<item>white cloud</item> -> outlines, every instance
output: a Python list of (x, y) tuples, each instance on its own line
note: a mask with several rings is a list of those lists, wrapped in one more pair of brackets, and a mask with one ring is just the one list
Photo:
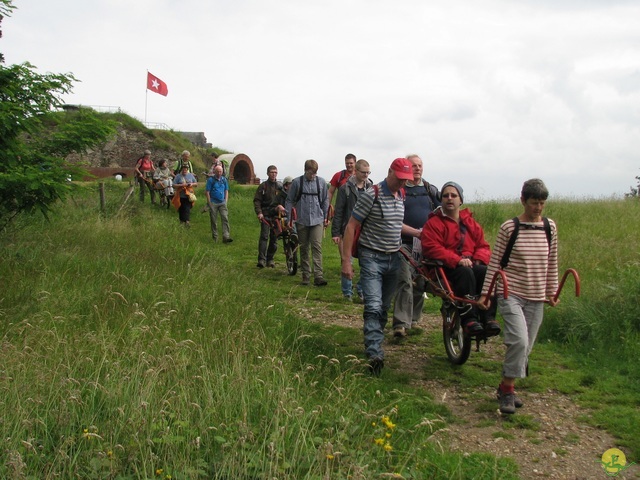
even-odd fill
[[(413, 152), (423, 155), (427, 177), (437, 184), (453, 179), (482, 198), (514, 197), (524, 179), (537, 175), (546, 180), (553, 194), (598, 196), (626, 192), (640, 166), (638, 148), (640, 109), (640, 6), (630, 1), (547, 1), (511, 2), (500, 0), (423, 2), (418, 0), (332, 0), (299, 2), (291, 0), (185, 1), (152, 0), (57, 0), (32, 0), (18, 4), (13, 16), (4, 20), (2, 46), (8, 64), (29, 61), (44, 71), (72, 72), (81, 80), (68, 102), (116, 106), (144, 120), (146, 99), (148, 121), (164, 123), (176, 129), (203, 131), (214, 145), (250, 155), (259, 173), (273, 162), (283, 175), (299, 173), (306, 158), (314, 158), (320, 162), (320, 174), (328, 178), (340, 167), (347, 151), (371, 161), (375, 179), (382, 179), (392, 158)], [(170, 94), (165, 98), (145, 91), (147, 69), (167, 83)]]

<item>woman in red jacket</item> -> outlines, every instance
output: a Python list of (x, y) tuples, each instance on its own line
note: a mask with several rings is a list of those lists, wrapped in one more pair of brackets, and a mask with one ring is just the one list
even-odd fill
[[(480, 293), (491, 254), (490, 248), (484, 237), (483, 229), (473, 218), (472, 213), (467, 209), (460, 210), (463, 200), (463, 188), (455, 182), (446, 182), (442, 188), (442, 205), (430, 214), (422, 230), (421, 238), (423, 257), (442, 261), (447, 278), (455, 294), (460, 297), (477, 298)], [(495, 319), (495, 308), (485, 311), (480, 311), (474, 306), (461, 314), (461, 322), (466, 333), (470, 335), (478, 335), (484, 333), (488, 336), (500, 334), (500, 328)]]

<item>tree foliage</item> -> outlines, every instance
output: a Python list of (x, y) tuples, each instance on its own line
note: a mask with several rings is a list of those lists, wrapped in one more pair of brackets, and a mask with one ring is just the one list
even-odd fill
[[(7, 66), (0, 62), (0, 229), (21, 212), (41, 211), (45, 216), (55, 202), (68, 196), (74, 190), (74, 185), (68, 181), (69, 177), (77, 178), (86, 172), (77, 165), (67, 163), (64, 158), (73, 152), (82, 153), (105, 142), (115, 131), (113, 123), (100, 118), (92, 109), (85, 109), (68, 113), (58, 111), (62, 104), (61, 96), (71, 92), (75, 79), (72, 74), (38, 73), (35, 67), (29, 63)], [(11, 0), (0, 0), (0, 20), (12, 11)]]
[(640, 195), (640, 176), (636, 176), (635, 179), (637, 182), (637, 186), (635, 187), (630, 187), (630, 192), (626, 194), (624, 194), (628, 197), (639, 197)]

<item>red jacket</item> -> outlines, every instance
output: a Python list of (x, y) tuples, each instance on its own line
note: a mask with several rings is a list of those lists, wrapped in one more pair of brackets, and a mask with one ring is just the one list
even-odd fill
[[(421, 235), (423, 257), (443, 261), (446, 267), (455, 268), (460, 260), (465, 257), (485, 265), (489, 263), (491, 253), (489, 244), (485, 240), (482, 227), (474, 220), (471, 212), (467, 209), (460, 210), (459, 214), (460, 224), (443, 214), (442, 209), (438, 208), (430, 214), (427, 221), (423, 227)], [(462, 226), (467, 227), (463, 240), (461, 231)]]

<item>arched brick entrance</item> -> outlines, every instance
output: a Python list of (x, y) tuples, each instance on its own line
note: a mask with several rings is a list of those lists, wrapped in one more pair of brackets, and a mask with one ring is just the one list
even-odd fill
[(222, 160), (230, 161), (229, 170), (229, 180), (234, 180), (240, 184), (260, 184), (260, 179), (256, 177), (253, 164), (250, 158), (244, 154), (223, 154), (218, 158)]

